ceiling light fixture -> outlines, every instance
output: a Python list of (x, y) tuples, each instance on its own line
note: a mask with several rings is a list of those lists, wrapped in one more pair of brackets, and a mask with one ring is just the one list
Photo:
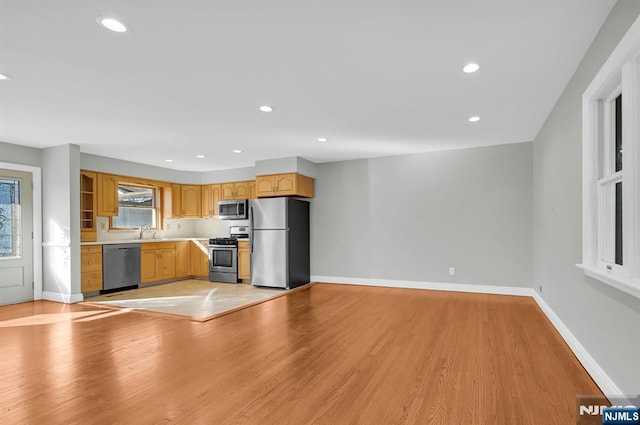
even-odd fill
[(165, 163), (166, 162), (170, 163), (174, 161), (171, 159), (165, 159)]
[(127, 27), (121, 22), (113, 18), (102, 17), (98, 19), (98, 23), (107, 29), (111, 30), (111, 31), (119, 33), (123, 33), (127, 31)]
[(195, 157), (202, 159), (206, 158), (205, 155), (198, 155)]
[(327, 142), (328, 140), (328, 138), (322, 137), (321, 137), (316, 140), (319, 142)]
[(478, 116), (472, 116), (467, 120), (470, 122), (478, 122), (480, 119), (480, 117)]
[(11, 78), (11, 77), (5, 74), (0, 74), (0, 80), (10, 80)]
[(242, 153), (243, 151), (239, 149), (235, 149), (231, 152), (238, 154)]
[(271, 112), (275, 109), (272, 107), (267, 105), (263, 105), (259, 107), (259, 110), (263, 112)]
[(463, 68), (463, 72), (468, 73), (473, 73), (479, 70), (479, 65), (475, 63), (469, 63)]

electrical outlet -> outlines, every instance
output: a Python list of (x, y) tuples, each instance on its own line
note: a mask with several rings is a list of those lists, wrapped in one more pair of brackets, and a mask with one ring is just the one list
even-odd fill
[(170, 230), (171, 226), (171, 224), (169, 223), (166, 224), (166, 229), (169, 230)]
[(100, 228), (101, 230), (105, 230), (106, 228), (106, 223), (102, 222), (101, 224), (100, 222)]
[(179, 222), (177, 225), (178, 230), (179, 229), (181, 229), (181, 225)]
[(449, 270), (449, 275), (453, 276), (455, 273), (455, 269), (454, 267), (450, 267)]

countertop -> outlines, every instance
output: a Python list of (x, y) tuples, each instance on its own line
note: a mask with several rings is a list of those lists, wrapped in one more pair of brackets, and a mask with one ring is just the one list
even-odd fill
[(206, 241), (208, 242), (209, 238), (160, 238), (130, 239), (115, 240), (92, 242), (81, 242), (81, 246), (102, 245), (120, 244), (129, 243), (169, 242), (194, 241), (194, 242), (201, 241)]

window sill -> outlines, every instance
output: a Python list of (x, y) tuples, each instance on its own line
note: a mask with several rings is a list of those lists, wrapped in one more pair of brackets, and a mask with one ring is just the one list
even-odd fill
[(586, 275), (587, 275), (606, 284), (633, 296), (640, 299), (640, 281), (636, 279), (624, 279), (609, 273), (608, 271), (582, 264), (576, 264), (577, 267), (583, 269)]

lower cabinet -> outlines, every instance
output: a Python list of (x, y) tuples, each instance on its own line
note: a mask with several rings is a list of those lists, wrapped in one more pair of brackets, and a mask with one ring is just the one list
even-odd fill
[(91, 245), (89, 246), (81, 246), (81, 292), (86, 293), (99, 291), (103, 289), (102, 266), (102, 245)]
[[(187, 278), (191, 276), (208, 278), (209, 266), (207, 244), (207, 240), (199, 242), (186, 241), (174, 242), (146, 242), (141, 244), (141, 284)], [(83, 245), (81, 249), (81, 291), (85, 293), (99, 291), (103, 289), (102, 245)]]
[(183, 242), (178, 242), (175, 244), (176, 248), (175, 267), (175, 274), (176, 278), (181, 278), (186, 277), (190, 275), (190, 261), (191, 253), (190, 248), (191, 242), (187, 241)]
[(209, 273), (208, 243), (209, 241), (203, 241), (191, 242), (190, 274), (195, 277), (204, 278), (208, 279)]
[(250, 256), (249, 241), (238, 241), (238, 279), (249, 280), (250, 278)]
[(173, 279), (176, 277), (176, 243), (145, 243), (141, 245), (141, 282), (144, 283)]

